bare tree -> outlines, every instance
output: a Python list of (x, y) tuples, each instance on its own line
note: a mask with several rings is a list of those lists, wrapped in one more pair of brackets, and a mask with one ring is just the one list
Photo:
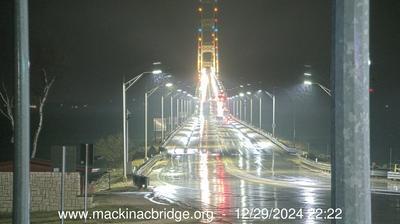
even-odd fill
[[(44, 80), (44, 84), (43, 89), (39, 98), (38, 110), (39, 116), (38, 124), (34, 135), (33, 140), (32, 151), (31, 158), (35, 158), (37, 151), (37, 147), (40, 134), (43, 127), (44, 109), (45, 104), (47, 100), (49, 92), (51, 88), (55, 81), (55, 76), (49, 80), (45, 69), (42, 69)], [(0, 114), (4, 116), (10, 121), (12, 132), (11, 143), (14, 143), (14, 112), (13, 114), (14, 102), (13, 97), (10, 96), (3, 82), (0, 92), (1, 104), (0, 110)]]
[[(14, 133), (14, 121), (13, 108), (14, 102), (13, 97), (9, 97), (9, 95), (4, 83), (3, 81), (2, 85), (2, 89), (0, 91), (1, 104), (2, 104), (0, 108), (0, 113), (6, 117), (10, 122), (11, 128), (13, 133)], [(14, 134), (13, 134), (12, 135), (10, 142), (11, 140), (11, 143), (14, 143)]]
[(48, 79), (46, 70), (42, 68), (44, 79), (44, 85), (43, 89), (42, 94), (39, 98), (39, 119), (38, 124), (33, 140), (32, 151), (31, 158), (35, 158), (37, 151), (38, 140), (43, 126), (43, 119), (44, 111), (43, 113), (44, 106), (47, 100), (50, 89), (54, 83), (55, 81), (55, 76), (52, 77), (51, 80)]

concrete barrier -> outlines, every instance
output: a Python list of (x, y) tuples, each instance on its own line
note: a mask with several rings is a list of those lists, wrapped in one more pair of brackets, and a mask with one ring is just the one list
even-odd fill
[(307, 166), (308, 166), (313, 169), (320, 170), (324, 172), (331, 172), (331, 165), (327, 163), (323, 163), (317, 162), (304, 158), (300, 156), (297, 157), (299, 158), (301, 163)]
[(232, 119), (244, 126), (265, 137), (271, 141), (273, 143), (285, 151), (289, 153), (293, 154), (297, 153), (297, 150), (289, 147), (284, 144), (277, 139), (275, 138), (269, 133), (261, 129), (257, 128), (238, 119), (232, 116), (231, 117)]

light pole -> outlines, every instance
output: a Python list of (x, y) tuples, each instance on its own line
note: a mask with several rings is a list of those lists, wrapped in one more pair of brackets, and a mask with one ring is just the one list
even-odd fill
[(188, 112), (188, 116), (190, 117), (192, 113), (193, 96), (190, 94), (187, 95), (188, 99), (188, 106), (187, 110)]
[(172, 133), (174, 127), (173, 122), (173, 98), (174, 98), (171, 94), (170, 101), (170, 132)]
[(184, 123), (187, 119), (187, 117), (188, 113), (187, 115), (188, 109), (187, 111), (188, 105), (188, 103), (186, 98), (187, 92), (188, 91), (182, 91), (183, 95), (182, 100), (182, 112), (184, 117), (183, 121)]
[(122, 85), (123, 105), (123, 162), (123, 176), (125, 180), (127, 177), (127, 172), (128, 152), (128, 145), (127, 126), (127, 119), (126, 98), (126, 94), (127, 90), (133, 86), (136, 82), (146, 74), (153, 74), (157, 75), (158, 74), (162, 74), (162, 70), (154, 70), (151, 72), (144, 72), (136, 76), (128, 81), (123, 81)]
[(313, 82), (310, 80), (308, 79), (313, 75), (310, 73), (306, 72), (305, 74), (304, 72), (304, 76), (307, 78), (304, 82), (304, 85), (309, 86), (314, 85), (312, 84), (319, 86), (325, 93), (331, 97), (332, 96), (331, 91), (330, 89), (317, 82)]
[(236, 118), (239, 118), (239, 108), (240, 110), (239, 105), (240, 107), (239, 103), (240, 99), (238, 95), (236, 98), (237, 98), (236, 103)]
[[(150, 90), (145, 93), (145, 160), (149, 159), (148, 158), (147, 152), (148, 150), (148, 98), (156, 92), (161, 86), (162, 85), (159, 85)], [(172, 83), (169, 83), (165, 84), (165, 87), (172, 87), (173, 85)], [(162, 120), (163, 118), (163, 95), (162, 98), (162, 104), (161, 108), (162, 112)], [(161, 128), (163, 131), (163, 124), (160, 126), (162, 126)], [(163, 136), (163, 132), (162, 130), (162, 134)]]
[(161, 142), (163, 141), (164, 137), (164, 97), (162, 94), (161, 99)]
[(184, 120), (185, 122), (187, 119), (187, 106), (188, 108), (187, 104), (188, 106), (187, 99), (183, 98), (183, 106)]
[[(174, 114), (173, 107), (173, 103), (174, 97), (178, 94), (174, 94), (174, 92), (173, 91), (169, 92), (166, 96), (166, 97), (170, 96), (170, 112), (169, 125), (165, 125), (170, 127), (169, 128), (170, 134), (172, 131), (174, 126), (173, 121), (174, 120), (173, 115)], [(168, 83), (167, 82), (166, 87), (170, 88), (174, 85), (172, 83)], [(164, 133), (164, 137), (163, 140), (165, 137), (165, 131)], [(168, 132), (168, 127), (166, 129)], [(163, 98), (165, 99), (164, 95)]]
[(249, 90), (246, 94), (250, 97), (250, 123), (252, 126), (253, 122), (253, 103), (252, 94)]
[[(258, 90), (258, 93), (262, 93), (263, 92), (272, 99), (272, 105), (273, 109), (272, 114), (272, 136), (275, 137), (276, 121), (276, 99), (275, 94), (272, 94), (267, 91), (263, 90)], [(262, 109), (262, 101), (261, 97), (262, 97), (260, 94), (260, 102), (259, 100), (260, 108), (260, 123), (259, 125), (261, 129), (261, 127), (262, 113), (261, 107)]]
[(242, 120), (242, 100), (241, 99), (246, 95), (244, 93), (240, 93), (239, 96), (240, 97), (239, 100), (239, 119)]
[[(180, 122), (180, 115), (181, 117), (180, 108), (180, 100), (178, 97), (176, 100), (176, 107), (177, 115), (177, 119), (176, 123), (177, 121), (177, 126), (179, 126)], [(180, 89), (178, 89), (177, 92), (180, 93), (183, 91)]]
[(259, 102), (259, 129), (262, 129), (262, 98), (260, 95)]
[[(165, 135), (164, 129), (165, 125), (164, 118), (164, 96), (162, 93), (161, 100), (161, 143), (164, 139)], [(170, 88), (174, 85), (171, 83), (167, 83), (166, 82), (165, 87)]]
[(180, 104), (180, 100), (178, 97), (176, 100), (176, 106), (177, 116), (176, 123), (178, 127), (180, 123), (179, 124), (180, 120), (180, 115), (181, 117), (180, 112), (179, 110), (180, 108), (179, 102)]
[(243, 119), (247, 124), (247, 100), (245, 97), (244, 100), (243, 105), (244, 103), (243, 107), (244, 115)]
[(236, 116), (236, 111), (237, 113), (236, 108), (236, 101), (235, 97), (232, 97), (233, 101), (232, 102), (233, 106), (232, 104), (232, 111), (234, 116)]

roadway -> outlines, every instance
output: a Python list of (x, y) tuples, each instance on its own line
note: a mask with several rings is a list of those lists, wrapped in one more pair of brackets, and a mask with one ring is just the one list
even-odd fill
[[(297, 157), (283, 151), (263, 136), (232, 120), (218, 121), (212, 117), (202, 119), (194, 118), (185, 124), (171, 139), (166, 146), (169, 156), (168, 162), (161, 168), (154, 170), (151, 175), (151, 179), (155, 186), (154, 191), (155, 198), (166, 200), (171, 202), (201, 210), (213, 210), (217, 216), (216, 223), (260, 223), (268, 221), (275, 223), (328, 223), (330, 221), (310, 219), (313, 207), (326, 209), (330, 207), (330, 179), (329, 175), (308, 170), (296, 162)], [(400, 198), (397, 194), (386, 193), (382, 194), (373, 194), (373, 223), (400, 224)], [(295, 220), (255, 220), (250, 217), (238, 216), (237, 209), (244, 208), (286, 208), (303, 209), (303, 218), (297, 216)], [(386, 182), (379, 181), (374, 185), (384, 188), (388, 186)]]

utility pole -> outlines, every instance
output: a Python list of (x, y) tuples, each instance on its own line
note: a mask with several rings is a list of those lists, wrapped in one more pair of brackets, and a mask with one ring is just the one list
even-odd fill
[(14, 164), (13, 183), (13, 224), (30, 224), (30, 137), (30, 85), (29, 62), (29, 47), (28, 0), (14, 0), (14, 44), (15, 66), (15, 127), (14, 131), (15, 141)]
[(369, 30), (370, 12), (369, 0), (334, 0), (333, 4), (334, 16), (332, 60), (332, 81), (334, 102), (332, 106), (334, 118), (332, 125), (333, 129), (332, 136), (333, 141), (332, 154), (332, 194), (331, 199), (333, 208), (340, 208), (343, 212), (343, 220), (336, 220), (336, 223), (371, 224), (371, 202), (370, 179), (370, 113), (369, 108), (370, 104), (369, 95)]

